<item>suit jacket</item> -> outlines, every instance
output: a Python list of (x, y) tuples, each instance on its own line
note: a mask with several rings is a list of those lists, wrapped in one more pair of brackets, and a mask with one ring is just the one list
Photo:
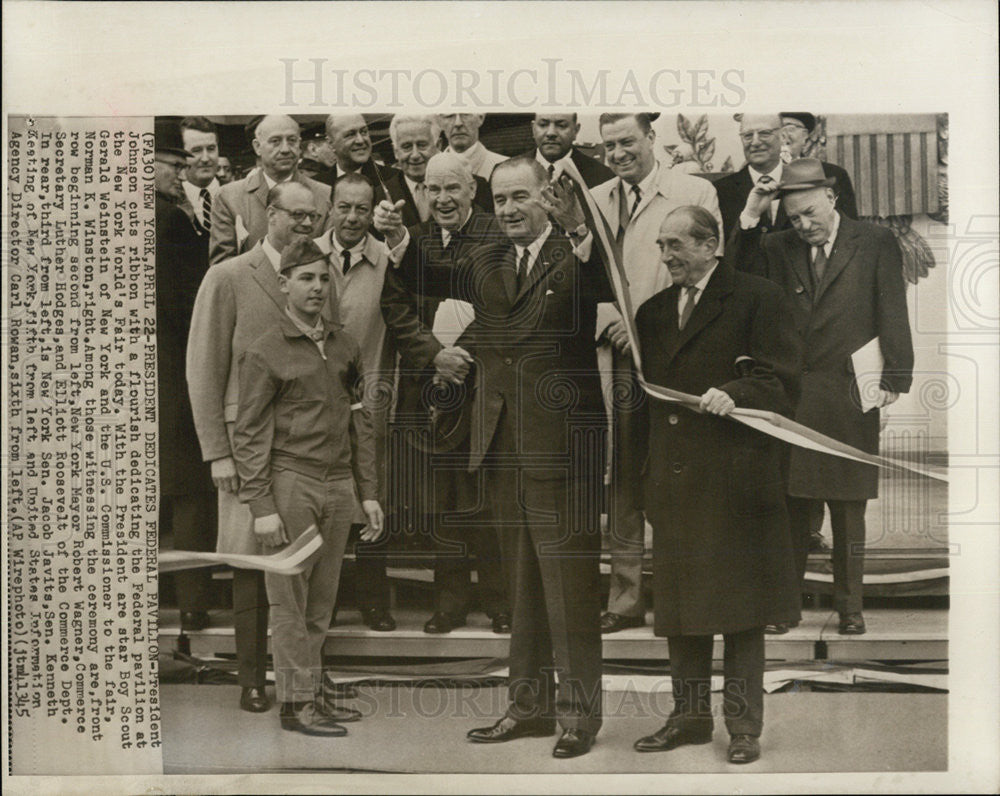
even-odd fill
[[(578, 148), (573, 147), (570, 158), (583, 178), (587, 188), (591, 189), (615, 177), (614, 172), (602, 162), (581, 152)], [(537, 153), (537, 149), (532, 149), (524, 155), (535, 160)]]
[[(678, 207), (686, 205), (698, 205), (712, 213), (722, 225), (715, 190), (709, 181), (670, 169), (659, 163), (655, 189), (643, 196), (625, 231), (623, 247), (623, 264), (628, 279), (633, 313), (645, 301), (668, 285), (670, 281), (669, 273), (660, 261), (660, 253), (656, 243), (660, 225), (667, 214)], [(620, 228), (619, 210), (619, 193), (621, 181), (615, 177), (592, 189), (591, 193), (608, 223), (614, 236)], [(622, 318), (619, 310), (609, 302), (598, 309), (597, 333), (598, 339), (611, 323)]]
[(469, 470), (478, 470), (501, 426), (516, 447), (516, 459), (529, 477), (544, 480), (588, 478), (603, 468), (603, 454), (583, 454), (579, 447), (594, 428), (603, 430), (606, 425), (593, 340), (597, 303), (612, 298), (598, 245), (592, 245), (589, 262), (579, 263), (567, 238), (553, 232), (542, 246), (537, 260), (519, 290), (516, 278), (516, 249), (509, 240), (480, 246), (452, 266), (423, 262), (418, 273), (400, 269), (412, 286), (430, 294), (468, 301), (475, 308), (475, 317), (457, 342), (475, 357), (475, 390), (472, 405)]
[[(655, 633), (659, 635), (728, 633), (798, 619), (798, 588), (784, 497), (779, 446), (774, 439), (727, 418), (698, 413), (666, 401), (648, 400), (648, 458), (644, 473), (645, 511), (653, 526)], [(660, 291), (637, 310), (636, 323), (646, 378), (652, 383), (699, 396), (712, 386), (728, 393), (738, 406), (790, 415), (795, 404), (801, 351), (788, 304), (780, 289), (763, 279), (737, 272), (721, 262), (710, 278), (683, 331), (678, 329), (679, 285)], [(736, 360), (748, 356), (754, 363), (744, 371), (737, 369)]]
[[(739, 217), (743, 210), (750, 192), (753, 188), (753, 180), (745, 164), (741, 169), (714, 182), (726, 235), (728, 238), (739, 226)], [(837, 207), (850, 218), (857, 219), (857, 209), (854, 191), (849, 177), (846, 171), (836, 164), (823, 162), (824, 172), (827, 178), (832, 177), (836, 179), (833, 189), (837, 197)], [(791, 228), (783, 207), (779, 205), (778, 213), (770, 225), (765, 225), (768, 231), (778, 231)]]
[[(890, 230), (873, 224), (851, 220), (842, 214), (838, 232), (820, 285), (814, 285), (810, 247), (793, 229), (764, 235), (759, 231), (742, 232), (737, 257), (749, 246), (751, 258), (755, 249), (762, 248), (767, 277), (778, 283), (792, 300), (794, 323), (804, 346), (802, 396), (795, 419), (815, 430), (873, 454), (878, 452), (880, 423), (878, 410), (861, 413), (851, 355), (874, 337), (878, 337), (884, 360), (882, 387), (898, 393), (908, 392), (912, 381), (913, 354), (899, 246)], [(789, 493), (795, 496), (847, 500), (862, 500), (877, 497), (878, 473), (875, 467), (798, 448), (792, 448)]]
[(209, 471), (198, 454), (198, 444), (185, 382), (185, 354), (195, 295), (208, 266), (206, 242), (181, 207), (156, 193), (156, 299), (159, 408), (160, 472), (162, 493), (166, 495), (181, 495), (214, 490)]
[[(252, 342), (266, 332), (277, 327), (285, 318), (286, 296), (280, 292), (277, 273), (259, 244), (248, 252), (209, 268), (195, 298), (187, 350), (186, 373), (195, 426), (203, 458), (206, 462), (232, 456), (231, 432), (238, 410), (239, 358)], [(251, 527), (229, 528), (220, 521), (218, 546), (219, 552), (257, 553)], [(323, 317), (330, 323), (336, 323), (336, 313), (329, 304), (323, 310)]]
[[(384, 175), (385, 185), (388, 191), (390, 201), (394, 203), (400, 200), (406, 202), (402, 208), (403, 224), (409, 228), (422, 223), (416, 204), (402, 171), (393, 168), (391, 175)], [(493, 210), (492, 196), (488, 182), (484, 179), (474, 175), (476, 190), (473, 201), (474, 206), (487, 213), (492, 214)]]
[[(266, 200), (269, 190), (262, 169), (255, 169), (244, 179), (230, 183), (222, 187), (213, 201), (209, 249), (209, 263), (214, 265), (248, 251), (264, 238), (267, 232)], [(329, 190), (323, 185), (298, 173), (294, 178), (312, 191), (316, 199), (316, 208), (321, 218), (315, 228), (316, 235), (329, 227)]]

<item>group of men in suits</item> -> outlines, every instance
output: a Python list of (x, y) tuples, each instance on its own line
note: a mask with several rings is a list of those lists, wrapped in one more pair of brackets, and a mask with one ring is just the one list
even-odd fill
[[(434, 528), (438, 598), (426, 632), (446, 632), (463, 624), (470, 605), (470, 554), (478, 561), (481, 603), (497, 632), (511, 632), (510, 709), (497, 724), (468, 733), (473, 742), (494, 743), (563, 730), (553, 754), (570, 758), (588, 751), (600, 726), (600, 636), (645, 623), (641, 575), (646, 520), (653, 526), (655, 633), (668, 636), (676, 707), (664, 729), (635, 743), (638, 751), (662, 751), (712, 738), (707, 694), (713, 633), (725, 635), (729, 760), (739, 763), (757, 759), (762, 721), (763, 632), (783, 632), (798, 620), (798, 594), (811, 538), (829, 505), (834, 531), (835, 600), (843, 633), (865, 632), (860, 603), (865, 504), (878, 484), (872, 467), (801, 450), (783, 451), (767, 438), (722, 419), (736, 407), (773, 410), (874, 454), (878, 448), (878, 414), (860, 411), (849, 355), (875, 336), (885, 359), (880, 407), (909, 388), (912, 357), (898, 249), (890, 232), (853, 220), (856, 210), (846, 172), (809, 158), (782, 162), (783, 125), (809, 127), (809, 114), (742, 117), (740, 133), (747, 165), (715, 182), (671, 170), (657, 161), (651, 114), (603, 114), (598, 122), (607, 166), (576, 149), (577, 115), (539, 113), (531, 123), (536, 149), (510, 160), (489, 152), (478, 139), (481, 115), (394, 117), (389, 129), (399, 169), (375, 164), (363, 116), (329, 117), (325, 127), (331, 163), (312, 180), (301, 172), (299, 126), (289, 117), (263, 117), (254, 133), (259, 169), (209, 195), (211, 214), (193, 213), (210, 239), (208, 272), (198, 293), (187, 351), (187, 376), (201, 452), (219, 492), (219, 549), (255, 546), (247, 511), (236, 502), (231, 443), (237, 358), (276, 311), (267, 259), (297, 237), (312, 236), (330, 260), (339, 290), (329, 309), (369, 339), (370, 367), (397, 375), (365, 394), (393, 391), (397, 424), (415, 424), (402, 438), (435, 475), (409, 516)], [(261, 637), (267, 602), (258, 578), (246, 571), (233, 582), (242, 707), (266, 711)], [(599, 601), (600, 513), (605, 480), (609, 482), (607, 545), (612, 554), (611, 593), (603, 615)], [(596, 226), (605, 224), (621, 259), (628, 297), (613, 295), (605, 273), (609, 253), (595, 239)], [(694, 396), (696, 413), (645, 397), (639, 377)], [(449, 440), (435, 436), (450, 405), (464, 401), (469, 411)], [(395, 627), (386, 603), (363, 614), (374, 630)], [(392, 459), (405, 451), (381, 445), (381, 493), (392, 478)], [(450, 146), (437, 152), (442, 129)]]

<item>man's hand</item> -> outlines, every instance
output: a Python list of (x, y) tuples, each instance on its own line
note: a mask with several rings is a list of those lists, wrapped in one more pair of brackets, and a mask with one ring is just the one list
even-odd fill
[(763, 176), (749, 194), (742, 214), (758, 219), (768, 211), (777, 191), (778, 183), (768, 176)]
[(405, 227), (403, 223), (401, 210), (405, 203), (402, 199), (393, 204), (387, 200), (381, 200), (375, 209), (373, 216), (373, 225), (375, 229), (384, 235), (386, 243), (389, 249), (395, 248), (403, 239), (405, 232)]
[(883, 408), (895, 402), (899, 398), (899, 393), (886, 390), (880, 388), (878, 398), (876, 404), (877, 408)]
[(539, 203), (558, 225), (567, 231), (572, 232), (585, 222), (585, 216), (580, 206), (573, 187), (573, 180), (567, 174), (563, 174), (541, 190), (542, 199)]
[(735, 403), (731, 397), (723, 391), (716, 388), (709, 388), (701, 397), (699, 406), (702, 411), (722, 416), (730, 414), (735, 408)]
[(361, 503), (368, 520), (368, 524), (360, 533), (361, 540), (367, 542), (372, 542), (378, 540), (382, 535), (384, 528), (384, 516), (382, 508), (377, 500), (365, 500)]
[(622, 355), (626, 355), (630, 353), (630, 345), (627, 331), (623, 320), (619, 319), (611, 323), (607, 328), (604, 333), (609, 341)]
[(258, 541), (263, 545), (271, 547), (276, 547), (284, 544), (288, 544), (289, 541), (281, 519), (277, 513), (254, 519), (254, 533)]
[(232, 457), (224, 457), (211, 462), (211, 475), (213, 482), (217, 489), (230, 493), (236, 493), (238, 489), (238, 479), (236, 471), (235, 462)]
[(438, 352), (433, 361), (438, 377), (442, 380), (457, 384), (463, 383), (469, 371), (473, 358), (466, 350), (458, 346), (445, 348)]

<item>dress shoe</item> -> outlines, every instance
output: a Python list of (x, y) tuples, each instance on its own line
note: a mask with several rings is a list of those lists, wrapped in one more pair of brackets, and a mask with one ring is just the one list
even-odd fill
[(249, 712), (260, 713), (270, 710), (270, 701), (267, 696), (264, 687), (243, 687), (241, 690), (240, 705), (241, 709)]
[(553, 735), (556, 730), (556, 724), (554, 719), (533, 719), (519, 720), (506, 716), (490, 727), (478, 728), (471, 730), (467, 733), (467, 738), (471, 741), (478, 743), (497, 743), (509, 741), (524, 737), (544, 737)]
[(844, 635), (860, 635), (865, 634), (866, 630), (865, 622), (862, 613), (840, 614), (838, 633)]
[(311, 702), (300, 706), (293, 703), (283, 703), (281, 707), (280, 720), (282, 729), (306, 735), (325, 737), (341, 737), (347, 735), (347, 729), (321, 713)]
[(357, 687), (352, 683), (338, 682), (333, 679), (329, 673), (324, 673), (322, 681), (322, 692), (325, 697), (335, 699), (354, 699), (358, 698), (359, 694)]
[(509, 615), (505, 613), (499, 613), (492, 616), (492, 632), (496, 634), (510, 634), (512, 631), (511, 619)]
[(565, 729), (554, 747), (552, 755), (556, 758), (570, 758), (584, 755), (589, 751), (595, 740), (595, 733), (576, 728)]
[(832, 549), (821, 534), (811, 534), (808, 545), (808, 554), (824, 555), (828, 555), (832, 553)]
[(605, 612), (601, 617), (601, 633), (613, 633), (628, 628), (645, 626), (645, 621), (644, 616), (626, 616), (611, 612)]
[(692, 730), (674, 726), (666, 725), (654, 734), (641, 738), (634, 743), (635, 750), (641, 752), (650, 752), (669, 751), (683, 745), (698, 745), (710, 743), (712, 739), (712, 729), (700, 730)]
[(750, 763), (756, 760), (760, 757), (760, 747), (758, 738), (750, 735), (742, 734), (734, 734), (731, 738), (727, 754), (727, 758), (728, 762), (736, 764), (743, 764)]
[(440, 611), (434, 613), (430, 619), (425, 624), (423, 628), (424, 632), (430, 634), (445, 634), (450, 632), (455, 628), (466, 626), (466, 618), (463, 616), (455, 615)]
[(788, 623), (774, 623), (765, 625), (764, 630), (765, 634), (776, 635), (784, 634), (788, 633), (790, 628)]
[(383, 632), (392, 631), (396, 629), (396, 622), (387, 609), (371, 608), (373, 609), (363, 609), (361, 612), (363, 623), (373, 630)]
[(180, 614), (182, 631), (196, 631), (204, 629), (208, 627), (210, 622), (209, 614), (205, 611), (185, 611)]
[(338, 722), (346, 723), (360, 720), (362, 716), (361, 712), (352, 708), (348, 708), (337, 704), (335, 700), (329, 695), (321, 693), (317, 698), (315, 704), (316, 712), (323, 717)]

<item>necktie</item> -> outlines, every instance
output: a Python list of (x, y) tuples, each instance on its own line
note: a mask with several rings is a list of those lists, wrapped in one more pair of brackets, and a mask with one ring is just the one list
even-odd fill
[(211, 220), (212, 198), (207, 188), (202, 188), (200, 191), (200, 196), (202, 204), (202, 226), (206, 231), (210, 231), (211, 227)]
[[(772, 210), (773, 200), (771, 201), (762, 216), (761, 220), (766, 227), (771, 227), (774, 219)], [(764, 175), (757, 181), (757, 185), (767, 186), (773, 183), (773, 179), (768, 175)]]
[(638, 185), (633, 185), (631, 189), (635, 198), (629, 214), (629, 220), (635, 215), (641, 200), (641, 191)]
[(550, 163), (548, 166), (548, 177), (550, 182), (553, 180), (555, 171), (555, 165)]
[(618, 197), (619, 195), (619, 227), (616, 236), (616, 242), (621, 246), (631, 215), (628, 206), (625, 187), (626, 183), (621, 182), (619, 188)]
[(814, 247), (813, 270), (815, 285), (819, 286), (824, 275), (827, 263), (827, 257), (825, 251), (825, 244)]
[(530, 256), (530, 252), (526, 247), (518, 264), (517, 273), (517, 292), (520, 293), (527, 279)]
[(697, 286), (685, 286), (686, 302), (681, 312), (679, 319), (679, 329), (683, 331), (695, 307), (695, 299), (698, 292)]
[(424, 182), (417, 183), (414, 198), (418, 213), (421, 221), (426, 221), (430, 216), (426, 191), (426, 186)]
[(350, 269), (351, 265), (351, 254), (350, 250), (343, 250), (342, 254), (343, 260), (343, 272), (345, 276)]

